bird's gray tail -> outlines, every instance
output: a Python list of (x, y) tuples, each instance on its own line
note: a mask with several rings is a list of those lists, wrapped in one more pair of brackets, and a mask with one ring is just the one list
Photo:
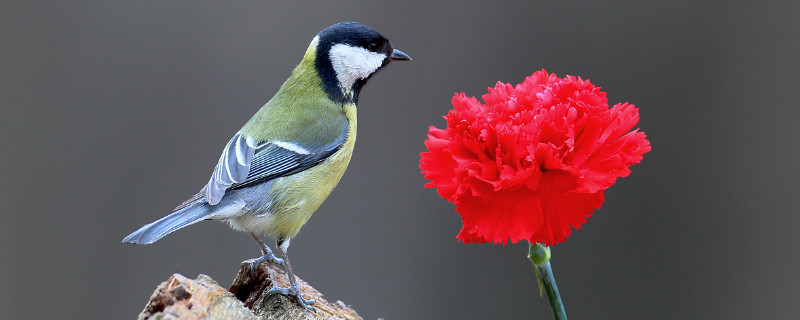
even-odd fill
[(203, 220), (213, 215), (211, 208), (205, 202), (196, 202), (192, 204), (186, 204), (179, 206), (177, 210), (170, 214), (162, 218), (144, 226), (129, 235), (123, 239), (123, 243), (142, 244), (150, 244), (160, 239), (168, 234), (187, 226)]

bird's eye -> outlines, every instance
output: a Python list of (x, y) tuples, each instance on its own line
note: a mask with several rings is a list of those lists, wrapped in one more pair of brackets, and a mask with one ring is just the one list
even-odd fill
[(367, 47), (368, 50), (371, 51), (376, 52), (378, 50), (379, 46), (377, 43), (370, 43)]

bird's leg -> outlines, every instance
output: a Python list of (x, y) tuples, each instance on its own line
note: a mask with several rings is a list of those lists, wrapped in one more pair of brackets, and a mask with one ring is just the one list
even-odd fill
[(309, 310), (314, 311), (313, 305), (316, 301), (312, 299), (308, 300), (303, 298), (303, 294), (299, 292), (299, 289), (288, 258), (287, 251), (290, 241), (290, 239), (279, 238), (277, 243), (280, 252), (283, 258), (285, 268), (290, 284), (290, 288), (283, 288), (276, 285), (271, 288), (267, 293), (267, 295), (278, 293), (294, 298), (295, 298), (300, 305)]
[(258, 258), (251, 264), (250, 269), (251, 267), (250, 274), (252, 279), (255, 279), (255, 272), (259, 265), (264, 262), (268, 262), (277, 265), (284, 266), (284, 260), (276, 257), (271, 250), (255, 233), (251, 233), (251, 235), (259, 245), (262, 252), (262, 256)]

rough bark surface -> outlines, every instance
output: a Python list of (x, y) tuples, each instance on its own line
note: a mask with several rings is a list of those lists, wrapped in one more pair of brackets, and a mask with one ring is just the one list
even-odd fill
[(208, 276), (202, 275), (193, 280), (176, 273), (157, 288), (145, 308), (139, 316), (138, 320), (177, 319), (241, 319), (250, 320), (267, 319), (271, 320), (284, 319), (316, 319), (323, 320), (344, 319), (348, 320), (361, 319), (355, 311), (340, 301), (332, 303), (324, 299), (322, 294), (302, 280), (298, 278), (298, 285), (305, 298), (316, 300), (315, 311), (309, 311), (288, 297), (280, 294), (266, 295), (267, 291), (274, 286), (288, 287), (289, 283), (286, 274), (278, 267), (263, 262), (256, 271), (255, 279), (251, 278), (250, 270), (251, 259), (243, 262), (230, 290), (224, 289)]

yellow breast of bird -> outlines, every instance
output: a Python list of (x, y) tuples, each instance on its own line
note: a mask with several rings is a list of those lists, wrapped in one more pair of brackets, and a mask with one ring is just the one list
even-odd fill
[(271, 215), (267, 230), (261, 231), (272, 236), (291, 238), (295, 236), (310, 217), (321, 205), (338, 183), (346, 170), (351, 158), (354, 147), (357, 132), (356, 109), (355, 105), (347, 104), (343, 108), (349, 122), (349, 133), (345, 142), (339, 150), (319, 164), (305, 171), (286, 177), (276, 179), (272, 190), (282, 190), (281, 194), (273, 194)]

